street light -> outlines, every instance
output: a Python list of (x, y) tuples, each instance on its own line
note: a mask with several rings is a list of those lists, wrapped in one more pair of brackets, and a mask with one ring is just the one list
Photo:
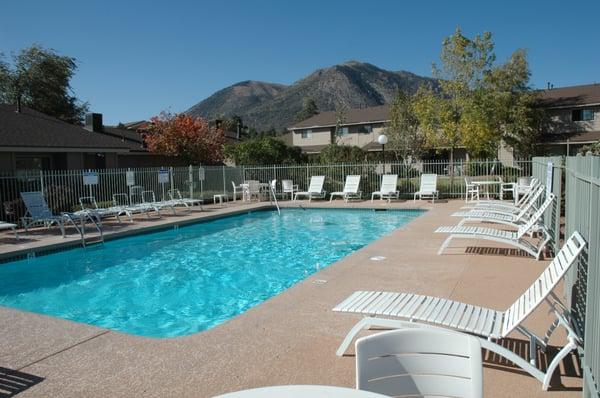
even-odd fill
[(378, 136), (378, 143), (382, 145), (382, 158), (384, 166), (385, 168), (385, 144), (389, 143), (388, 142), (388, 137), (384, 134), (382, 134)]

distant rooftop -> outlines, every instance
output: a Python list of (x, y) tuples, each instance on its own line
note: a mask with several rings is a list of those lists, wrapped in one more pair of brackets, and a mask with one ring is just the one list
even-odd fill
[(550, 108), (571, 107), (575, 106), (600, 105), (600, 84), (597, 83), (593, 84), (555, 88), (540, 90), (540, 104), (545, 107)]
[[(381, 105), (381, 106), (353, 109), (349, 109), (346, 114), (344, 125), (359, 124), (373, 122), (384, 122), (389, 120), (389, 105)], [(328, 111), (326, 112), (322, 112), (310, 118), (295, 124), (294, 126), (289, 128), (289, 130), (304, 129), (314, 127), (332, 127), (336, 125), (336, 111)]]

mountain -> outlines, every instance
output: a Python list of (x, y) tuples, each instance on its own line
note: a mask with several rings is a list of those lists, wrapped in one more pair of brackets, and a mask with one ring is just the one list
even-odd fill
[(190, 115), (208, 118), (237, 115), (241, 116), (245, 124), (260, 131), (272, 128), (282, 130), (298, 121), (297, 116), (302, 109), (304, 98), (314, 99), (320, 111), (334, 110), (338, 103), (344, 104), (349, 108), (376, 106), (391, 102), (399, 88), (412, 94), (422, 85), (436, 86), (436, 80), (404, 71), (388, 71), (367, 63), (350, 61), (345, 63), (317, 70), (306, 77), (288, 86), (261, 82), (242, 82), (219, 91), (186, 111)]

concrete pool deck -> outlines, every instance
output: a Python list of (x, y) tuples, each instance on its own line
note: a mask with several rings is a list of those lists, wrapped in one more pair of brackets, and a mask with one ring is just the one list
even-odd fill
[[(508, 307), (547, 265), (547, 261), (537, 261), (510, 250), (503, 250), (487, 242), (457, 240), (443, 256), (435, 253), (446, 236), (431, 233), (437, 226), (457, 224), (450, 214), (465, 203), (458, 200), (435, 204), (404, 202), (390, 204), (357, 202), (346, 205), (341, 201), (332, 203), (315, 201), (309, 206), (416, 208), (431, 209), (410, 223), (299, 283), (281, 294), (213, 329), (192, 335), (173, 339), (154, 339), (134, 336), (56, 318), (0, 307), (0, 366), (41, 377), (42, 381), (20, 393), (19, 397), (45, 397), (166, 396), (207, 397), (222, 393), (260, 386), (284, 384), (320, 384), (353, 387), (355, 375), (353, 349), (343, 358), (335, 356), (335, 350), (347, 332), (361, 316), (335, 313), (330, 310), (355, 290), (377, 290), (404, 291), (445, 297), (502, 310)], [(486, 397), (564, 397), (581, 395), (580, 371), (573, 357), (560, 365), (561, 379), (556, 379), (550, 392), (543, 392), (539, 382), (519, 369), (487, 357), (484, 367), (484, 387)], [(206, 212), (128, 224), (114, 231), (164, 227), (171, 223), (259, 208), (261, 204), (208, 206)], [(541, 335), (552, 320), (541, 306), (525, 323)], [(64, 238), (47, 233), (35, 236), (35, 241), (18, 244), (38, 246)], [(512, 349), (527, 353), (529, 344), (516, 334), (507, 343)], [(564, 343), (564, 334), (559, 330), (550, 342), (557, 345)], [(7, 256), (9, 235), (1, 234), (2, 249)], [(386, 256), (384, 261), (371, 261), (372, 256)]]

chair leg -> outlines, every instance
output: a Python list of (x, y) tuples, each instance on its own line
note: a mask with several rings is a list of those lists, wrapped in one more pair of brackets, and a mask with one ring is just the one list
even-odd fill
[(443, 252), (448, 246), (453, 238), (453, 235), (449, 235), (448, 237), (443, 243), (437, 253), (437, 255), (441, 255)]

